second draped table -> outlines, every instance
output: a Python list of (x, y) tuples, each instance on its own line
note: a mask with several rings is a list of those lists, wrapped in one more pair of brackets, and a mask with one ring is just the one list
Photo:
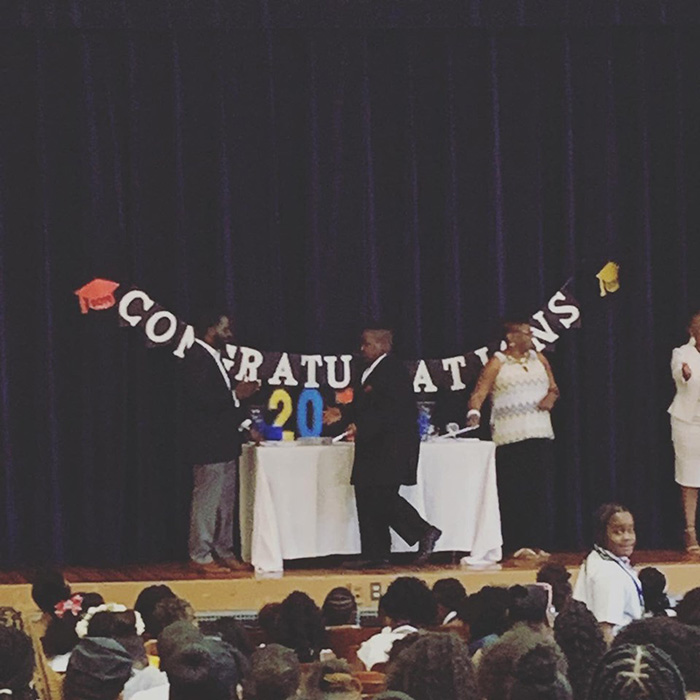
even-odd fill
[[(240, 464), (241, 545), (243, 559), (252, 563), (257, 572), (282, 572), (284, 559), (310, 558), (338, 554), (356, 554), (360, 552), (360, 537), (353, 488), (350, 483), (354, 450), (353, 443), (309, 446), (291, 443), (268, 444), (261, 446), (244, 446)], [(494, 562), (500, 560), (502, 543), (495, 466), (495, 445), (486, 441), (450, 439), (421, 443), (416, 486), (401, 486), (401, 493), (426, 520), (444, 531), (434, 551), (462, 551), (471, 553), (470, 562)], [(418, 547), (408, 547), (392, 530), (392, 552), (405, 552)]]

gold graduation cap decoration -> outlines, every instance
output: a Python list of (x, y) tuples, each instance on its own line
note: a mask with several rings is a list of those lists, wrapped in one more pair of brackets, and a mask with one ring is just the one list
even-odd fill
[(599, 281), (600, 292), (600, 296), (603, 297), (610, 293), (614, 293), (620, 288), (619, 277), (619, 265), (609, 260), (597, 274), (596, 276)]
[(79, 298), (81, 313), (86, 314), (89, 309), (102, 310), (112, 307), (115, 303), (114, 291), (119, 287), (119, 284), (109, 280), (100, 279), (98, 277), (74, 292)]

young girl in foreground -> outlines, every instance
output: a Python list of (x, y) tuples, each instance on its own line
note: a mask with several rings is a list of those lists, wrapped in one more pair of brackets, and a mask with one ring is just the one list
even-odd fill
[(627, 508), (618, 504), (604, 504), (596, 512), (594, 521), (595, 545), (581, 567), (574, 590), (573, 598), (586, 604), (601, 625), (606, 641), (610, 642), (617, 631), (623, 626), (643, 616), (644, 606), (641, 584), (629, 561), (636, 542), (633, 516)]

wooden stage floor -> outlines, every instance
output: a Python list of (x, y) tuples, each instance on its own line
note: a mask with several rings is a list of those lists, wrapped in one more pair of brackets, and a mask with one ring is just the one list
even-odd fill
[[(481, 569), (459, 566), (458, 558), (439, 553), (430, 565), (418, 568), (399, 563), (383, 569), (356, 571), (340, 568), (340, 558), (291, 562), (282, 576), (256, 576), (252, 571), (225, 573), (203, 577), (186, 563), (178, 562), (126, 566), (115, 568), (65, 567), (64, 572), (74, 591), (99, 591), (106, 600), (132, 605), (141, 589), (155, 582), (166, 582), (178, 595), (189, 600), (198, 612), (238, 610), (257, 610), (264, 604), (280, 600), (294, 590), (304, 590), (320, 604), (329, 590), (336, 586), (346, 586), (354, 592), (360, 607), (371, 608), (393, 579), (401, 575), (417, 575), (430, 585), (439, 578), (454, 577), (462, 581), (469, 593), (487, 585), (509, 585), (534, 582), (536, 567), (518, 565), (512, 560)], [(664, 572), (668, 580), (670, 594), (680, 594), (700, 584), (700, 559), (692, 560), (680, 551), (638, 551), (632, 560), (636, 567), (655, 566)], [(8, 605), (23, 611), (31, 611), (35, 607), (30, 596), (30, 570), (0, 571), (0, 605)], [(572, 573), (572, 583), (585, 553), (555, 553), (551, 560), (563, 563)]]

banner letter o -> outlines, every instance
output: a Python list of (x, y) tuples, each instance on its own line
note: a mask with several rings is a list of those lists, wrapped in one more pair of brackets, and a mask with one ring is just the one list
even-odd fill
[[(169, 311), (163, 310), (155, 313), (149, 318), (145, 325), (145, 333), (149, 340), (155, 344), (161, 344), (166, 343), (172, 340), (177, 329), (178, 323), (176, 317)], [(169, 322), (165, 331), (160, 333), (156, 333), (156, 326), (161, 319), (165, 319)]]

